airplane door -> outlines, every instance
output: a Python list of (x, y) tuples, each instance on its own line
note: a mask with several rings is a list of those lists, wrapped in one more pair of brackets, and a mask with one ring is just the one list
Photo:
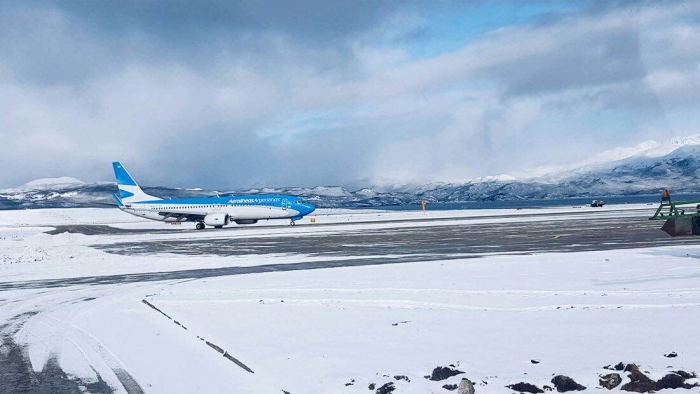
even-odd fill
[(288, 199), (283, 199), (282, 202), (282, 208), (286, 210), (287, 209), (289, 208), (289, 203)]

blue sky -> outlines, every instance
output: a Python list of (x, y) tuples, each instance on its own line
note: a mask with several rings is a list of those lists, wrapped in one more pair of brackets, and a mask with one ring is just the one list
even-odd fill
[(6, 143), (0, 146), (0, 187), (11, 187), (40, 177), (72, 176), (88, 181), (111, 179), (111, 161), (120, 160), (146, 185), (219, 188), (266, 186), (342, 185), (351, 187), (401, 183), (464, 182), (474, 178), (505, 173), (521, 178), (540, 174), (547, 169), (579, 162), (604, 150), (648, 140), (698, 134), (700, 87), (700, 5), (693, 1), (646, 2), (509, 2), (483, 1), (461, 2), (254, 1), (166, 2), (76, 0), (68, 2), (14, 1), (0, 2), (0, 134)]
[[(436, 7), (434, 3), (422, 4), (416, 7), (416, 12), (425, 18), (424, 25), (408, 31), (389, 32), (385, 38), (387, 46), (395, 46), (404, 47), (415, 58), (428, 58), (454, 51), (483, 35), (499, 28), (522, 24), (545, 23), (550, 20), (560, 18), (585, 6), (585, 2), (557, 1), (482, 1), (478, 2), (452, 2), (442, 7)], [(403, 33), (415, 39), (398, 40), (396, 35)]]

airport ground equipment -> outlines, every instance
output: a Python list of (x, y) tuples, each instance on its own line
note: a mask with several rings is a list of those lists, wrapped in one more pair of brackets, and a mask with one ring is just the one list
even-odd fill
[(668, 190), (662, 191), (662, 201), (650, 220), (666, 220), (661, 229), (668, 234), (672, 236), (679, 236), (700, 235), (700, 200), (694, 201), (688, 201), (672, 202)]
[(593, 200), (591, 204), (589, 205), (592, 207), (603, 207), (605, 203), (604, 202), (603, 200)]

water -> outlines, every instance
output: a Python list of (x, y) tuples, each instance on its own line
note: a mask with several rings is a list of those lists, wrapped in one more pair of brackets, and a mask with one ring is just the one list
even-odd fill
[[(634, 204), (644, 204), (644, 203), (656, 205), (660, 204), (660, 195), (653, 195), (617, 196), (592, 198), (588, 197), (582, 198), (549, 199), (545, 200), (522, 200), (500, 201), (474, 202), (438, 203), (428, 203), (425, 209), (432, 210), (449, 210), (472, 209), (507, 209), (530, 208), (564, 207), (573, 206), (590, 205), (593, 199), (601, 200), (605, 201), (605, 205)], [(378, 207), (382, 209), (399, 211), (416, 210), (421, 210), (421, 204), (410, 204), (412, 205), (389, 206)], [(676, 194), (672, 196), (673, 201), (698, 201), (700, 204), (700, 194)]]

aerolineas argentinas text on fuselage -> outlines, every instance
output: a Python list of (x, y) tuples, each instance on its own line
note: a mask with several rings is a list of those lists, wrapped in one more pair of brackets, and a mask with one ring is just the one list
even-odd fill
[(240, 224), (254, 224), (260, 220), (281, 219), (289, 219), (291, 225), (315, 210), (314, 206), (295, 196), (285, 195), (238, 196), (168, 199), (162, 199), (146, 194), (139, 186), (120, 162), (114, 162), (113, 166), (118, 188), (119, 194), (114, 194), (114, 199), (121, 210), (136, 216), (148, 219), (167, 222), (195, 222), (197, 229), (204, 229), (206, 225), (220, 228), (233, 222)]

